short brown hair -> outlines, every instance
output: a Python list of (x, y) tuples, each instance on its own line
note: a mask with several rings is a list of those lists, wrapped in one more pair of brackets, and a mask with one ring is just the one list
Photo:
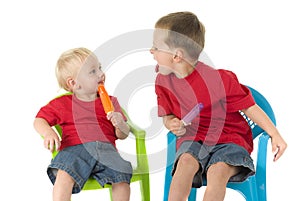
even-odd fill
[[(198, 59), (198, 58), (204, 47), (205, 39), (205, 28), (203, 24), (199, 20), (196, 15), (190, 12), (175, 12), (162, 17), (155, 23), (155, 28), (161, 29), (165, 29), (169, 30), (168, 35), (164, 42), (170, 47), (180, 47), (185, 49), (191, 58)], [(186, 37), (178, 36), (182, 34), (182, 35)]]

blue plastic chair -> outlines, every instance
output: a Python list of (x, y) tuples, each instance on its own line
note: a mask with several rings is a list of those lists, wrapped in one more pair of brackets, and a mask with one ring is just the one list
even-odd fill
[[(265, 132), (258, 126), (251, 121), (251, 119), (247, 118), (244, 114), (240, 114), (243, 115), (252, 129), (253, 135), (253, 139), (258, 138), (258, 145), (256, 167), (256, 171), (255, 175), (251, 176), (243, 182), (229, 182), (226, 187), (237, 191), (248, 201), (267, 201), (266, 190), (266, 166), (267, 150), (269, 135)], [(165, 177), (164, 196), (164, 201), (168, 200), (169, 189), (172, 178), (171, 174), (173, 163), (175, 159), (176, 147), (176, 137), (171, 131), (167, 135), (167, 140), (168, 144), (167, 151), (167, 161)], [(269, 117), (276, 126), (275, 115), (269, 103), (264, 96), (254, 89), (250, 87), (248, 87), (251, 91), (256, 103), (260, 106)], [(196, 188), (192, 188), (189, 196), (187, 201), (196, 201), (197, 190)], [(203, 177), (203, 186), (206, 186), (206, 181)]]

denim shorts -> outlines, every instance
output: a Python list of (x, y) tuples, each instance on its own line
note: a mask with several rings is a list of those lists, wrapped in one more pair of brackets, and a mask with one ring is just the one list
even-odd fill
[(220, 162), (225, 162), (225, 163), (233, 166), (240, 167), (239, 173), (235, 175), (230, 178), (229, 182), (241, 182), (247, 179), (251, 175), (255, 174), (255, 170), (254, 166), (253, 161), (249, 153), (242, 147), (238, 145), (232, 143), (226, 144), (219, 144), (211, 146), (202, 144), (202, 142), (188, 141), (184, 141), (180, 146), (176, 153), (176, 158), (172, 172), (172, 176), (175, 172), (178, 160), (183, 153), (188, 153), (192, 155), (198, 161), (200, 166), (199, 171), (195, 175), (192, 186), (196, 188), (200, 188), (202, 184), (197, 183), (194, 181), (202, 181), (202, 177), (206, 175), (208, 168), (213, 164)]
[(112, 144), (108, 143), (100, 142), (91, 142), (69, 147), (68, 147), (59, 152), (56, 157), (52, 160), (50, 165), (48, 166), (47, 173), (53, 185), (55, 182), (58, 169), (63, 170), (69, 174), (74, 180), (75, 184), (73, 188), (72, 193), (76, 193), (80, 192), (83, 187), (85, 183), (90, 177), (94, 177), (98, 181), (101, 186), (108, 184), (123, 182), (129, 183), (132, 176), (132, 168), (131, 163), (123, 159)]

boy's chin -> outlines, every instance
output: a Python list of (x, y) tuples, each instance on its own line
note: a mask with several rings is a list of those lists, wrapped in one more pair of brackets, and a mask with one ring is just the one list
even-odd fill
[(169, 68), (164, 67), (157, 65), (155, 71), (160, 74), (164, 75), (168, 75), (172, 73)]

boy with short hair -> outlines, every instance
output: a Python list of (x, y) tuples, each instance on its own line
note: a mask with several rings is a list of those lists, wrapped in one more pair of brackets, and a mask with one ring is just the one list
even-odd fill
[[(123, 113), (116, 97), (110, 96), (114, 106), (114, 112), (106, 114), (97, 92), (98, 85), (105, 83), (105, 75), (95, 54), (86, 48), (75, 48), (64, 52), (58, 59), (56, 69), (56, 74), (59, 85), (67, 91), (72, 92), (72, 94), (64, 95), (54, 99), (40, 109), (34, 121), (34, 126), (37, 131), (44, 139), (44, 146), (52, 152), (55, 148), (60, 150), (47, 169), (48, 176), (54, 185), (53, 192), (53, 201), (70, 201), (71, 193), (79, 193), (90, 176), (94, 177), (103, 187), (107, 183), (112, 184), (112, 196), (114, 201), (129, 201), (130, 193), (130, 180), (132, 176), (132, 167), (130, 162), (124, 160), (117, 151), (115, 145), (115, 140), (127, 138), (129, 131), (129, 127), (126, 122), (126, 118)], [(51, 127), (58, 124), (62, 127), (62, 141)]]
[[(157, 74), (155, 85), (155, 91), (157, 95), (158, 109), (158, 115), (163, 117), (164, 126), (178, 136), (177, 145), (177, 151), (172, 174), (173, 174), (169, 195), (169, 201), (185, 201), (189, 194), (191, 187), (200, 187), (202, 183), (202, 174), (206, 174), (207, 184), (203, 200), (208, 201), (221, 201), (225, 198), (226, 184), (230, 181), (240, 182), (255, 173), (253, 162), (250, 155), (253, 149), (253, 142), (251, 129), (239, 111), (244, 113), (271, 136), (272, 151), (275, 152), (274, 161), (280, 158), (287, 146), (285, 142), (272, 122), (259, 106), (255, 102), (249, 89), (240, 83), (234, 73), (227, 70), (215, 69), (197, 60), (204, 47), (205, 37), (205, 28), (196, 15), (190, 12), (175, 12), (162, 17), (156, 22), (151, 52), (158, 64), (156, 68)], [(191, 125), (185, 126), (181, 120), (195, 105), (203, 103), (203, 108), (198, 116), (192, 121)]]

